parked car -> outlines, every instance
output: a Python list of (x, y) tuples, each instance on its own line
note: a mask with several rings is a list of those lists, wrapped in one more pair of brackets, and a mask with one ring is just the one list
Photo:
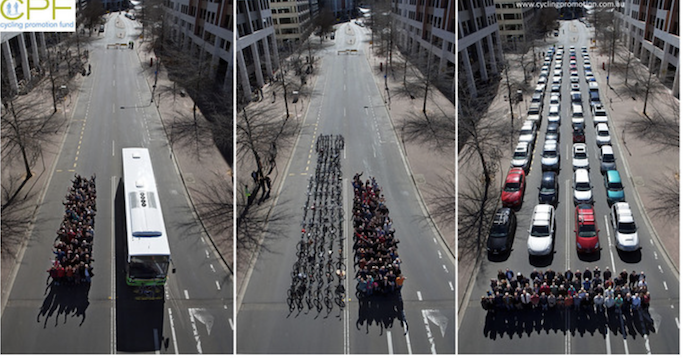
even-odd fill
[(554, 122), (550, 122), (547, 127), (547, 131), (545, 137), (545, 141), (552, 140), (556, 142), (559, 142), (560, 138), (560, 129), (559, 124)]
[(607, 124), (603, 123), (599, 123), (596, 127), (596, 142), (597, 146), (609, 145), (611, 143), (611, 139), (609, 130)]
[(608, 119), (607, 114), (602, 104), (598, 104), (593, 106), (592, 107), (593, 120), (594, 126), (595, 126), (600, 123), (606, 123), (607, 125)]
[(611, 224), (613, 228), (617, 249), (624, 251), (635, 251), (640, 248), (638, 234), (638, 229), (634, 221), (633, 215), (628, 203), (626, 202), (617, 202), (612, 205), (611, 210)]
[(553, 245), (555, 226), (555, 210), (553, 206), (546, 204), (537, 204), (534, 208), (530, 225), (528, 240), (528, 254), (535, 256), (542, 256), (550, 254), (553, 249)]
[(573, 159), (572, 157), (573, 170), (582, 169), (589, 169), (589, 159), (587, 151), (587, 146), (583, 143), (575, 143), (572, 147)]
[(608, 204), (611, 205), (617, 202), (621, 202), (625, 201), (624, 189), (621, 180), (618, 170), (607, 170), (604, 176), (604, 185), (606, 189), (607, 197)]
[(539, 192), (538, 199), (540, 203), (553, 205), (555, 207), (558, 203), (559, 187), (556, 172), (548, 171), (542, 173), (542, 177), (540, 187), (538, 188)]
[(502, 205), (506, 207), (516, 207), (521, 206), (525, 190), (525, 172), (520, 168), (511, 168), (507, 175), (505, 184), (501, 194), (502, 200)]
[(541, 157), (542, 171), (558, 171), (560, 164), (560, 153), (559, 149), (558, 142), (551, 140), (546, 140), (543, 149)]
[(583, 127), (579, 126), (573, 126), (573, 143), (584, 143), (585, 141), (585, 135)]
[(549, 123), (555, 123), (560, 124), (561, 119), (560, 114), (560, 106), (558, 105), (550, 105), (549, 109), (548, 120)]
[(593, 203), (592, 185), (591, 184), (588, 171), (585, 169), (577, 169), (573, 175), (573, 199), (574, 205), (581, 203)]
[(511, 250), (514, 239), (517, 226), (517, 220), (515, 212), (510, 208), (504, 208), (497, 209), (489, 234), (487, 242), (487, 248), (488, 252), (495, 255), (508, 252)]
[(529, 170), (530, 166), (532, 157), (531, 144), (527, 142), (519, 142), (515, 148), (511, 162), (511, 167), (518, 167), (523, 169), (526, 174)]
[(589, 204), (580, 204), (576, 206), (575, 215), (575, 224), (576, 246), (577, 252), (591, 253), (599, 250), (600, 248), (598, 234), (599, 230), (597, 227), (595, 214), (593, 206)]
[(612, 170), (616, 170), (616, 164), (612, 146), (608, 145), (603, 145), (600, 149), (600, 167), (601, 173), (605, 173), (607, 171)]

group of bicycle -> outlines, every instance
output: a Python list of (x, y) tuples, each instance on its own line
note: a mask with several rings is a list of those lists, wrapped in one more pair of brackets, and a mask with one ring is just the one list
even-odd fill
[(315, 172), (309, 179), (306, 199), (303, 209), (301, 237), (297, 244), (297, 259), (293, 266), (291, 285), (287, 295), (287, 302), (291, 313), (296, 308), (301, 311), (306, 303), (309, 310), (315, 307), (318, 312), (322, 311), (324, 306), (330, 313), (335, 303), (342, 309), (345, 305), (345, 288), (342, 282), (346, 275), (346, 266), (344, 262), (344, 236), (343, 232), (344, 218), (342, 195), (342, 176), (340, 154), (344, 147), (344, 138), (340, 135), (319, 135), (316, 142), (317, 161)]
[(508, 310), (539, 309), (543, 311), (557, 309), (591, 309), (597, 314), (609, 311), (618, 313), (629, 312), (633, 314), (649, 308), (651, 298), (644, 272), (633, 271), (629, 274), (626, 269), (614, 276), (608, 267), (602, 272), (597, 265), (593, 271), (587, 267), (583, 272), (578, 269), (574, 272), (569, 269), (565, 272), (548, 269), (544, 272), (533, 270), (528, 278), (519, 272), (515, 274), (511, 269), (499, 270), (497, 278), (491, 279), (490, 284), (491, 289), (486, 296), (482, 296), (481, 301), (482, 308), (489, 311)]
[(401, 273), (401, 261), (398, 254), (397, 247), (399, 241), (395, 239), (395, 231), (383, 194), (374, 177), (369, 178), (364, 183), (361, 179), (362, 173), (357, 173), (352, 180), (354, 191), (353, 216), (354, 230), (353, 236), (354, 240), (355, 263), (358, 268), (356, 275), (357, 285), (357, 295), (362, 296), (377, 293), (390, 293), (401, 289), (406, 278)]
[(48, 272), (55, 285), (75, 285), (83, 283), (90, 283), (93, 276), (92, 260), (92, 250), (94, 234), (94, 220), (96, 212), (96, 198), (95, 175), (88, 179), (76, 173), (64, 203), (65, 213), (54, 243), (55, 260)]

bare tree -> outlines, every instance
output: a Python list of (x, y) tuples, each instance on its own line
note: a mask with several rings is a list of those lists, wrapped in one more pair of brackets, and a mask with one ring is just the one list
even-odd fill
[(455, 187), (455, 173), (453, 169), (445, 169), (444, 172), (447, 175), (439, 175), (437, 181), (429, 186), (427, 193), (427, 200), (433, 208), (430, 212), (431, 216), (437, 221), (443, 223), (455, 223), (456, 206)]
[(432, 150), (440, 152), (448, 152), (453, 151), (455, 144), (455, 118), (444, 111), (440, 111), (439, 113), (428, 115), (421, 113), (410, 112), (402, 120), (400, 129), (402, 141), (419, 143), (429, 147)]
[(25, 184), (25, 180), (18, 175), (3, 176), (1, 187), (2, 193), (2, 212), (1, 231), (2, 241), (0, 241), (3, 256), (8, 255), (16, 258), (18, 245), (24, 238), (31, 223), (31, 219), (36, 208), (35, 202), (36, 192), (27, 191), (23, 196), (16, 196)]
[(655, 99), (657, 102), (651, 106), (652, 110), (651, 114), (642, 116), (637, 115), (627, 118), (627, 123), (625, 127), (631, 134), (645, 140), (657, 150), (674, 150), (678, 151), (680, 138), (679, 133), (679, 116), (680, 112), (679, 100), (668, 94)]
[(679, 188), (680, 183), (677, 176), (665, 176), (659, 181), (655, 182), (655, 185), (650, 188), (654, 198), (659, 199), (649, 208), (655, 216), (664, 218), (668, 220), (677, 220), (679, 217), (679, 199), (680, 195)]
[(332, 30), (335, 23), (335, 19), (334, 15), (331, 10), (327, 7), (322, 7), (319, 11), (318, 15), (313, 19), (313, 24), (318, 30), (319, 37), (322, 43), (324, 37), (328, 35)]

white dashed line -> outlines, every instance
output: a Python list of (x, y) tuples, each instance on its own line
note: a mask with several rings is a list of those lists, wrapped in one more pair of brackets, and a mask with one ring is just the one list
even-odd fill
[(675, 317), (675, 322), (677, 326), (678, 329), (680, 329), (680, 324), (678, 318), (679, 317)]
[(176, 354), (178, 354), (178, 346), (176, 337), (175, 328), (173, 320), (172, 312), (171, 308), (168, 308), (169, 320), (172, 336), (175, 353)]
[(184, 290), (185, 299), (187, 300), (189, 299), (189, 295), (187, 290)]
[(448, 282), (450, 287), (451, 291), (454, 291), (454, 287), (452, 282), (450, 281)]
[(417, 291), (417, 294), (419, 301), (422, 301), (422, 299), (423, 301), (422, 296), (420, 291)]
[(435, 237), (433, 237), (433, 242), (436, 243), (437, 243), (437, 241)]
[(197, 345), (197, 350), (198, 354), (202, 354), (202, 349), (201, 345), (200, 336), (196, 325), (194, 316), (193, 314), (194, 308), (188, 308), (189, 315), (194, 337), (196, 341)]
[(665, 290), (668, 290), (668, 287), (666, 282), (664, 281), (663, 283)]
[(231, 317), (230, 319), (229, 317), (228, 322), (229, 320), (229, 324), (231, 328), (231, 330), (235, 331), (234, 330), (234, 325)]
[(654, 252), (654, 257), (656, 261), (658, 258), (657, 252)]
[(438, 250), (438, 255), (439, 259), (442, 259), (442, 254), (440, 250)]
[(624, 348), (625, 350), (625, 354), (629, 354), (629, 348), (628, 350), (627, 340), (625, 339), (623, 339)]
[(662, 272), (663, 274), (663, 270), (661, 266), (659, 265), (658, 264), (658, 268), (661, 274)]
[(394, 353), (393, 349), (391, 332), (389, 331), (387, 331), (387, 339), (388, 351), (389, 355), (393, 355)]
[(221, 290), (221, 289), (220, 285), (218, 281), (215, 281), (216, 286), (219, 291)]
[(215, 273), (216, 271), (214, 267), (213, 268), (213, 264), (210, 264), (210, 269), (213, 270), (211, 271)]
[(428, 340), (430, 344), (431, 353), (436, 356), (436, 350), (435, 345), (434, 338), (431, 332), (429, 321), (426, 312), (426, 310), (422, 310), (422, 314), (426, 331), (426, 333)]
[(445, 264), (444, 266), (443, 264), (443, 268), (447, 274), (448, 273), (449, 273), (448, 269)]
[(209, 258), (209, 252), (210, 251), (206, 250), (205, 251), (206, 258)]

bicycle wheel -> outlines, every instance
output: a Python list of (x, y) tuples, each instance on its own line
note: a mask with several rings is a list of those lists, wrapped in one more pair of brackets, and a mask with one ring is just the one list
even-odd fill
[(290, 312), (294, 311), (296, 305), (295, 301), (292, 297), (288, 296), (287, 301), (287, 302), (289, 309)]
[(335, 302), (340, 308), (344, 308), (346, 305), (345, 300), (344, 302), (344, 297), (340, 296), (336, 296), (335, 298)]

